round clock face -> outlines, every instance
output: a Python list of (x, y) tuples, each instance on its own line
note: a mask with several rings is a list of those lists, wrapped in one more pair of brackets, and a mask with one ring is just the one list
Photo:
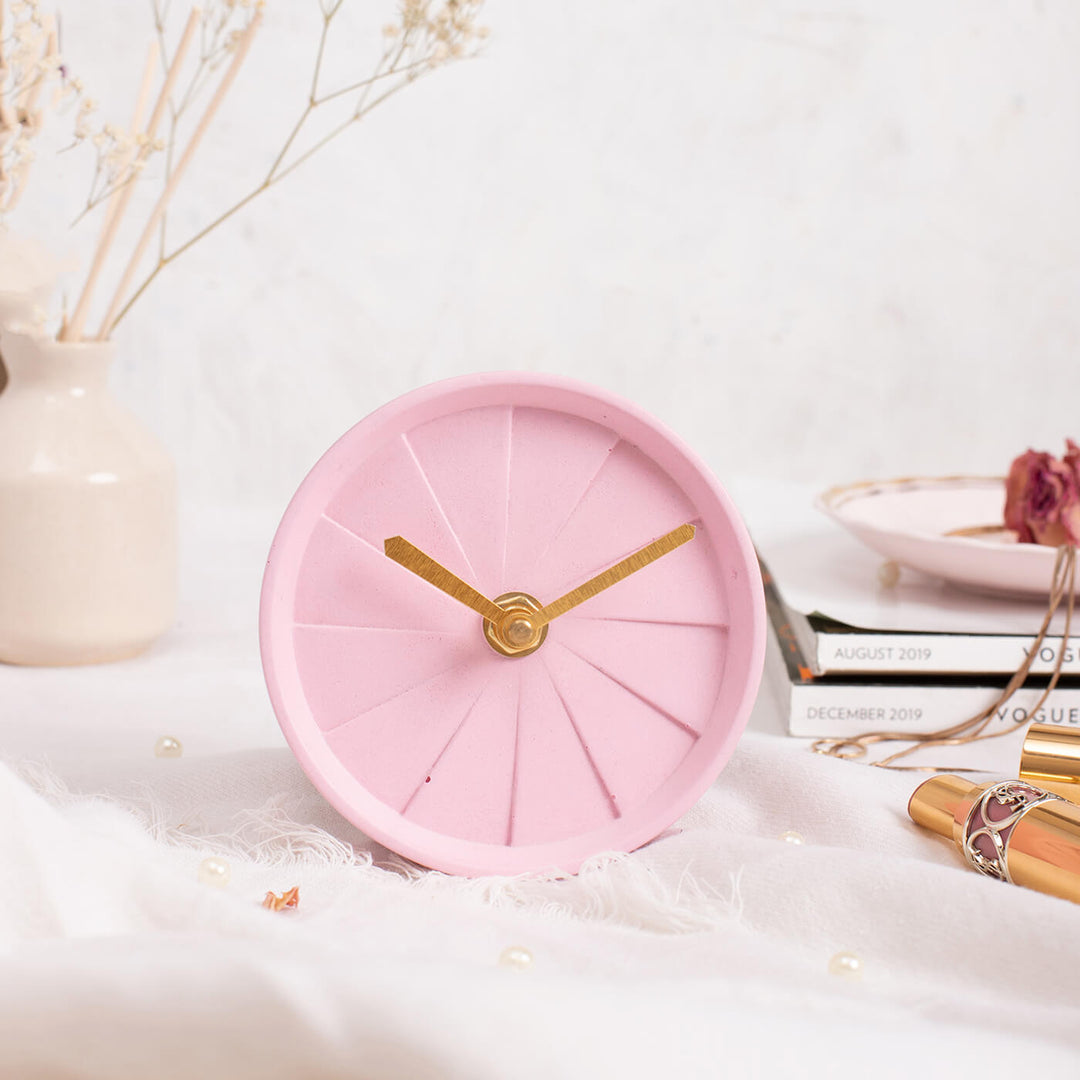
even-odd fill
[(699, 798), (727, 761), (753, 704), (764, 652), (764, 607), (754, 551), (735, 510), (704, 465), (654, 419), (601, 391), (558, 378), (494, 373), (437, 383), (399, 398), (352, 428), (317, 463), (290, 503), (272, 546), (263, 587), (260, 632), (264, 668), (272, 702), (287, 739), (310, 778), (339, 811), (374, 839), (426, 866), (467, 874), (577, 869), (584, 858), (602, 851), (629, 851), (656, 836)]

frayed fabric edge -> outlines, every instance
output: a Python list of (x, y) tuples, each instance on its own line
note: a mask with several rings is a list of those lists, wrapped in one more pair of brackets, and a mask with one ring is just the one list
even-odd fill
[(399, 888), (408, 892), (477, 903), (495, 909), (513, 909), (541, 917), (606, 923), (659, 934), (692, 934), (741, 923), (740, 871), (730, 872), (725, 890), (694, 875), (688, 864), (674, 882), (657, 872), (648, 859), (648, 846), (635, 853), (601, 853), (587, 860), (576, 874), (558, 873), (467, 878), (427, 869), (397, 856), (376, 863), (369, 852), (360, 851), (318, 826), (295, 822), (274, 799), (234, 815), (232, 829), (203, 834), (169, 823), (166, 812), (145, 787), (139, 797), (120, 798), (113, 795), (74, 792), (46, 766), (37, 762), (8, 763), (14, 773), (38, 795), (58, 809), (101, 803), (131, 815), (155, 843), (245, 861), (261, 868), (285, 870), (312, 867), (342, 870), (381, 889)]

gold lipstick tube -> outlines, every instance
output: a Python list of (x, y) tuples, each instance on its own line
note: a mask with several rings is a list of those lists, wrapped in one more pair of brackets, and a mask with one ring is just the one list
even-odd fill
[(908, 809), (913, 821), (953, 840), (968, 864), (985, 875), (1080, 903), (1080, 806), (1022, 780), (1000, 781), (977, 785), (955, 775), (938, 775), (920, 785), (912, 795)]
[(1080, 802), (1080, 728), (1036, 723), (1029, 726), (1023, 746), (1020, 763), (1020, 778), (1025, 781), (1075, 802)]

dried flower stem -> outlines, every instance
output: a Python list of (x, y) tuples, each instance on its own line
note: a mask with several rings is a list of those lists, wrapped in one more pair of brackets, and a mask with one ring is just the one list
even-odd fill
[[(81, 340), (92, 297), (106, 258), (116, 235), (130, 198), (135, 175), (132, 171), (124, 183), (113, 191), (108, 203), (100, 237), (88, 275), (70, 320), (64, 322), (59, 335), (60, 340), (76, 342)], [(158, 60), (158, 45), (156, 40), (151, 42), (147, 57), (134, 111), (131, 130), (133, 134), (141, 131), (152, 82)], [(129, 170), (138, 151), (132, 146), (121, 167), (121, 173)]]
[[(174, 143), (179, 120), (227, 54), (235, 51), (241, 60), (250, 43), (252, 28), (261, 16), (262, 0), (224, 0), (224, 6), (203, 18), (199, 61), (179, 101), (169, 100), (170, 132), (162, 147), (166, 150), (164, 189), (129, 260), (102, 323), (98, 339), (106, 339), (159, 274), (169, 264), (253, 201), (257, 196), (285, 178), (382, 102), (447, 61), (475, 56), (488, 31), (474, 22), (484, 0), (398, 0), (398, 19), (383, 28), (386, 45), (372, 75), (323, 93), (319, 89), (331, 26), (345, 0), (319, 0), (322, 22), (310, 86), (300, 114), (259, 184), (171, 251), (167, 247), (166, 225), (168, 205), (239, 64), (236, 55), (178, 164), (173, 168)], [(315, 110), (350, 94), (357, 95), (345, 119), (294, 156), (290, 157)], [(163, 62), (168, 63), (165, 23), (169, 0), (152, 0)], [(144, 259), (153, 233), (157, 234), (157, 257), (143, 280), (132, 291), (132, 280)], [(255, 12), (244, 30), (231, 28), (229, 14), (243, 9)]]
[[(19, 104), (22, 112), (28, 115), (32, 115), (36, 108), (44, 83), (44, 77), (39, 73), (24, 90)], [(58, 55), (58, 41), (54, 16), (48, 16), (44, 22), (47, 36), (47, 40), (43, 59), (48, 61)]]
[(118, 285), (98, 333), (98, 340), (107, 340), (114, 326), (124, 297), (163, 215), (181, 180), (246, 58), (254, 37), (262, 22), (261, 12), (257, 12), (240, 36), (231, 61), (208, 104), (185, 149), (168, 180), (148, 220)]
[[(177, 134), (182, 118), (211, 80), (218, 66), (235, 47), (236, 41), (246, 22), (239, 28), (235, 28), (234, 16), (249, 20), (261, 8), (261, 0), (210, 0), (202, 21), (198, 62), (178, 101), (170, 99), (169, 131), (164, 141), (164, 175), (166, 183), (173, 170)], [(151, 0), (155, 30), (162, 48), (163, 62), (167, 63), (168, 47), (165, 33), (170, 0)], [(161, 217), (158, 228), (158, 259), (166, 252), (168, 215), (167, 210)]]
[[(14, 7), (8, 53), (0, 52), (0, 212), (9, 212), (18, 202), (25, 190), (28, 176), (34, 157), (29, 143), (42, 128), (45, 109), (38, 104), (46, 83), (62, 74), (62, 67), (55, 18), (39, 14), (37, 0), (25, 0)], [(0, 0), (0, 17), (5, 6), (4, 0)]]
[[(59, 340), (70, 341), (81, 340), (94, 290), (134, 190), (134, 183), (129, 181), (121, 186), (115, 196), (115, 203), (109, 206), (110, 212), (96, 249), (87, 278), (70, 321), (66, 321), (59, 334)], [(190, 14), (182, 37), (163, 84), (146, 130), (147, 139), (153, 140), (160, 123), (198, 25), (199, 9), (195, 7)]]
[[(383, 102), (433, 69), (439, 61), (430, 26), (420, 21), (410, 22), (409, 10), (417, 8), (415, 0), (407, 0), (404, 6), (404, 29), (398, 41), (384, 51), (372, 75), (320, 95), (319, 85), (329, 32), (334, 18), (342, 7), (344, 0), (321, 4), (323, 22), (317, 46), (314, 69), (306, 103), (262, 181), (230, 207), (167, 254), (163, 236), (157, 262), (103, 330), (103, 337), (108, 335), (165, 267), (245, 207), (259, 195), (288, 176), (329, 143)], [(286, 159), (313, 113), (320, 107), (350, 93), (358, 93), (358, 98), (351, 113), (341, 122), (287, 164)], [(394, 80), (383, 92), (371, 98), (373, 87), (388, 80)], [(402, 64), (410, 50), (423, 49), (419, 57)]]
[[(131, 124), (131, 132), (137, 136), (143, 129), (143, 124), (159, 54), (159, 47), (156, 40), (152, 40), (149, 47)], [(113, 190), (109, 199), (104, 224), (106, 228), (120, 209), (121, 197), (121, 188)], [(121, 176), (129, 170), (137, 156), (136, 143), (125, 155), (120, 168)], [(134, 172), (130, 172), (125, 183), (130, 183), (134, 178)]]

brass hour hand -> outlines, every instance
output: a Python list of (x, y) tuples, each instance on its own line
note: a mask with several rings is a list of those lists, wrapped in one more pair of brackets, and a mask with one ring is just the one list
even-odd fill
[(540, 611), (530, 617), (531, 624), (538, 628), (667, 554), (694, 538), (695, 528), (692, 524), (686, 523), (666, 534), (554, 601), (542, 607)]
[(384, 540), (384, 553), (391, 559), (429, 583), (490, 621), (498, 623), (506, 613), (475, 589), (402, 537), (396, 536)]

